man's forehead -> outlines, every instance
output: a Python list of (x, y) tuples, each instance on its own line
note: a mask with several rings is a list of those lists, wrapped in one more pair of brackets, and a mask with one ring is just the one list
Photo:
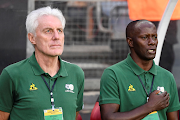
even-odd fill
[(136, 29), (141, 29), (145, 27), (153, 27), (151, 26), (155, 27), (155, 26), (152, 22), (148, 21), (140, 21), (136, 23), (134, 27)]
[(51, 15), (44, 15), (38, 18), (38, 26), (49, 27), (56, 26), (57, 27), (58, 26), (60, 28), (64, 27), (62, 26), (62, 22), (59, 20), (60, 19), (55, 16)]
[(39, 16), (37, 20), (40, 21), (47, 21), (47, 19), (50, 20), (55, 20), (55, 19), (61, 22), (59, 18), (57, 16), (51, 15), (45, 15), (47, 14)]
[(148, 21), (141, 21), (137, 23), (136, 23), (134, 27), (134, 29), (135, 33), (139, 33), (144, 32), (144, 30), (150, 29), (154, 31), (154, 29), (156, 33), (157, 32), (156, 27), (152, 22)]

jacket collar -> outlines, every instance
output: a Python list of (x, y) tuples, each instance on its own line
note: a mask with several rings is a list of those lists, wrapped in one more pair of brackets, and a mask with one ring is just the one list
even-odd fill
[(130, 53), (129, 53), (126, 59), (126, 60), (133, 72), (137, 75), (139, 75), (145, 72), (148, 72), (154, 75), (157, 75), (157, 71), (156, 66), (153, 60), (153, 64), (150, 70), (148, 71), (146, 71), (139, 67), (134, 61), (130, 55)]
[[(34, 74), (35, 75), (39, 75), (46, 74), (48, 73), (45, 73), (39, 65), (35, 57), (35, 51), (29, 59), (29, 62), (31, 66), (32, 70)], [(68, 76), (68, 74), (65, 66), (63, 61), (61, 60), (60, 55), (58, 58), (60, 62), (60, 68), (56, 75), (53, 77), (59, 77), (60, 76), (64, 77)]]

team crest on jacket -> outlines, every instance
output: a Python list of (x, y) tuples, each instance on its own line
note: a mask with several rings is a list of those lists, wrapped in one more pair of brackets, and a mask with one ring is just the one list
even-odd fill
[(65, 92), (69, 92), (74, 93), (73, 89), (74, 91), (74, 85), (72, 84), (66, 84), (65, 87), (66, 91), (65, 89)]

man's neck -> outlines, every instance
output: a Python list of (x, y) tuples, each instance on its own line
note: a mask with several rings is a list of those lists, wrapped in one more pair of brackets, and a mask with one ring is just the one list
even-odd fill
[(36, 59), (38, 63), (44, 72), (47, 73), (52, 77), (58, 72), (60, 67), (60, 63), (58, 59), (58, 56), (54, 57), (46, 56), (35, 54)]
[(149, 71), (151, 68), (153, 64), (153, 60), (145, 60), (137, 59), (138, 57), (131, 56), (135, 63), (141, 68), (146, 71)]
[(151, 68), (153, 64), (153, 63), (152, 59), (151, 61), (136, 61), (136, 64), (141, 68), (146, 71), (149, 71)]

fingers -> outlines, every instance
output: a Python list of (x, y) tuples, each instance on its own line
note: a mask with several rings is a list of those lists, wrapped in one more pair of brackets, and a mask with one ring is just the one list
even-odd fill
[(159, 95), (162, 95), (164, 100), (169, 101), (170, 97), (169, 98), (169, 93), (167, 93), (167, 91), (164, 92)]
[(160, 90), (156, 90), (151, 93), (152, 94), (159, 94), (160, 92)]
[(167, 93), (166, 91), (161, 94), (164, 98), (165, 100), (169, 100), (170, 96), (169, 98), (169, 93)]
[(161, 93), (164, 97), (165, 96), (168, 94), (167, 91), (165, 91)]
[(165, 91), (162, 93), (161, 94), (159, 90), (155, 90), (150, 96), (149, 102), (150, 100), (151, 104), (154, 104), (156, 110), (160, 110), (165, 108), (169, 106), (169, 102), (170, 98), (169, 93), (166, 92), (168, 91)]
[(162, 95), (163, 97), (163, 99), (165, 107), (168, 107), (169, 105), (169, 101), (170, 97), (168, 92), (167, 94), (167, 91), (164, 92), (159, 95)]
[(160, 92), (160, 90), (156, 90), (156, 94), (159, 94)]
[(169, 101), (170, 97), (168, 92), (164, 98), (166, 99), (166, 107), (169, 106)]

